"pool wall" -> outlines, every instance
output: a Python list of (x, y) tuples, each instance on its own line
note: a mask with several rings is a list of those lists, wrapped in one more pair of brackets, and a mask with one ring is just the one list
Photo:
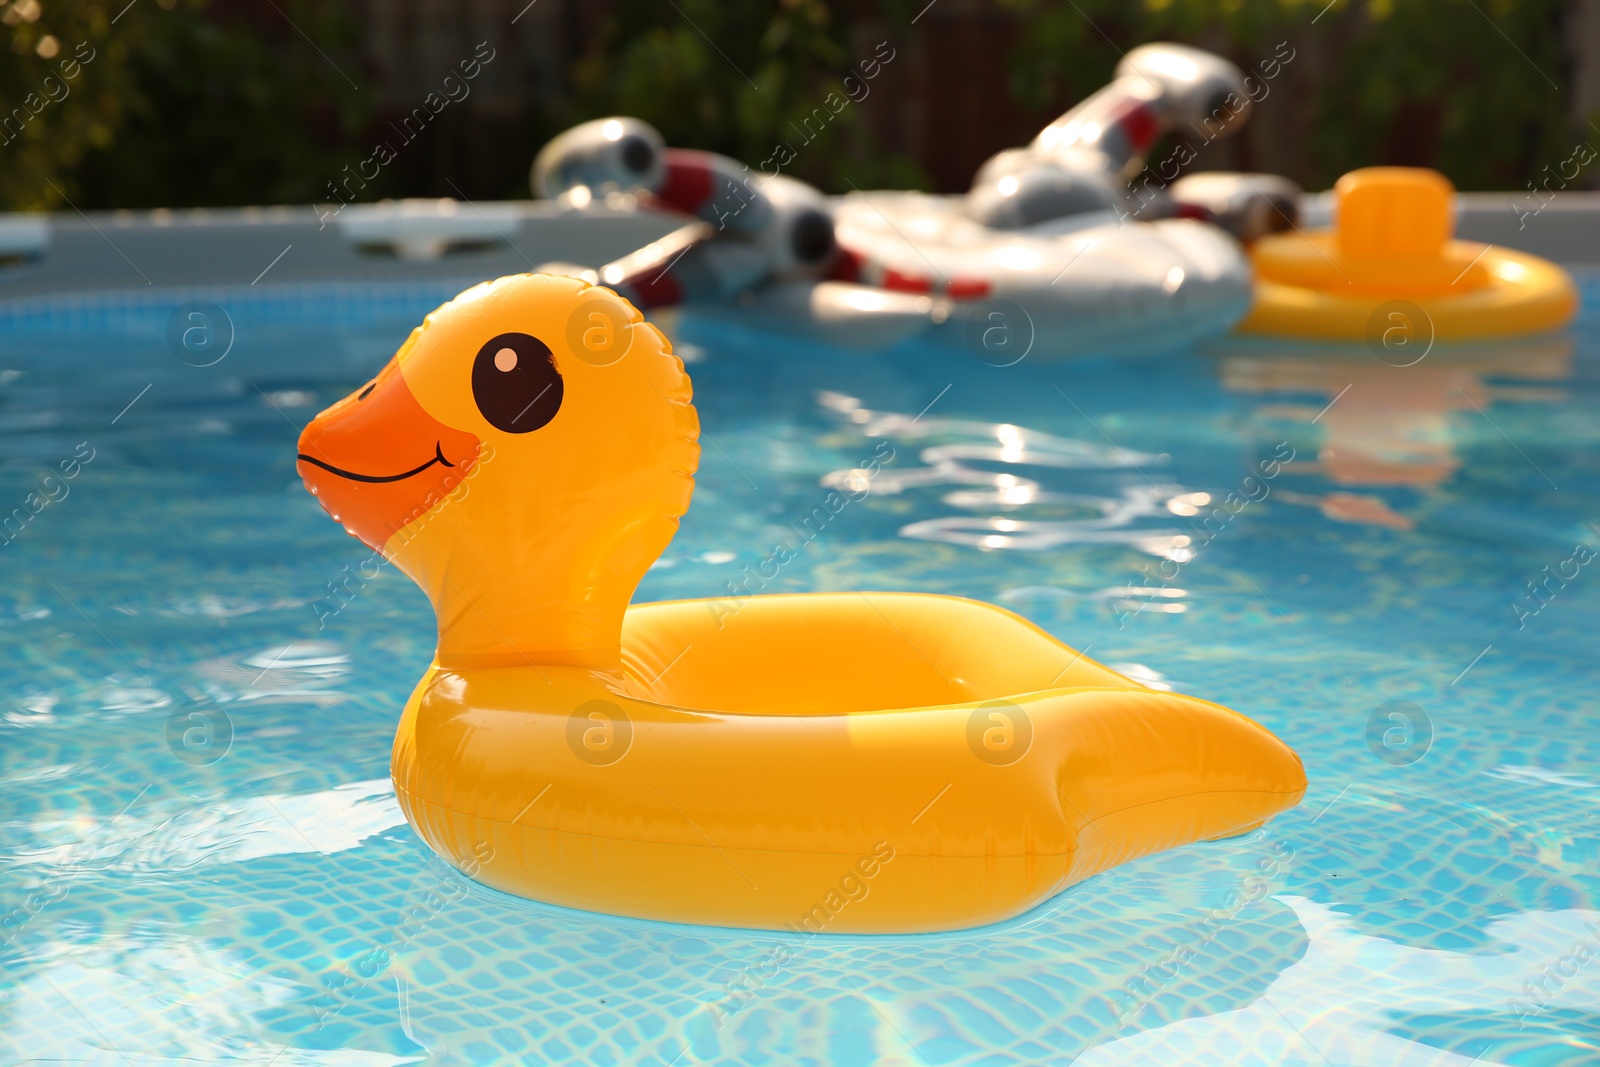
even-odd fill
[[(9, 246), (29, 244), (29, 232), (47, 234), (43, 253), (0, 265), (0, 300), (61, 291), (305, 281), (340, 278), (387, 280), (472, 276), (489, 278), (524, 271), (557, 259), (597, 267), (675, 229), (677, 219), (598, 206), (572, 211), (547, 202), (458, 203), (421, 202), (426, 210), (441, 203), (459, 238), (454, 247), (433, 258), (406, 258), (379, 244), (360, 245), (359, 225), (376, 222), (374, 205), (350, 205), (337, 212), (325, 205), (77, 213), (70, 210), (47, 216), (0, 215), (0, 262)], [(1542, 200), (1528, 192), (1467, 193), (1458, 196), (1458, 236), (1533, 253), (1566, 264), (1600, 264), (1600, 192), (1553, 193)], [(1307, 224), (1327, 220), (1327, 193), (1306, 200)]]

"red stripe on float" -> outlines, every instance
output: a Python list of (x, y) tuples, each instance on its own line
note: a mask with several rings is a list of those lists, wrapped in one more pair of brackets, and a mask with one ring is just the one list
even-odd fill
[(991, 290), (990, 284), (987, 280), (955, 278), (951, 280), (946, 288), (946, 295), (952, 299), (967, 299), (980, 298), (988, 295)]
[(932, 287), (929, 280), (903, 274), (893, 269), (885, 269), (880, 287), (890, 290), (925, 294), (931, 292)]
[(1129, 101), (1112, 120), (1123, 129), (1135, 151), (1142, 152), (1149, 148), (1159, 132), (1159, 121), (1151, 109), (1146, 105), (1137, 101)]
[(1176, 217), (1208, 221), (1212, 220), (1212, 213), (1202, 205), (1191, 203), (1181, 203), (1176, 203)]
[(863, 264), (863, 258), (859, 254), (848, 249), (841, 248), (832, 267), (826, 276), (830, 280), (855, 283), (861, 281), (861, 271)]
[(653, 266), (634, 277), (625, 279), (614, 287), (640, 310), (681, 304), (684, 297), (682, 285), (671, 271)]
[(709, 154), (692, 150), (668, 149), (664, 153), (666, 172), (662, 186), (656, 192), (657, 198), (669, 207), (691, 214), (697, 214), (701, 206), (713, 196), (713, 172)]

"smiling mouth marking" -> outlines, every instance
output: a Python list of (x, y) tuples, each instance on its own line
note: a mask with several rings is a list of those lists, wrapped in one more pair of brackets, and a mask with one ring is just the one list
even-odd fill
[(409, 471), (393, 475), (369, 475), (344, 470), (304, 453), (297, 453), (297, 460), (306, 462), (343, 478), (364, 483), (390, 483), (400, 481), (421, 473), (437, 463), (452, 468), (456, 465), (443, 456), (441, 443), (436, 442), (436, 452), (435, 457)]

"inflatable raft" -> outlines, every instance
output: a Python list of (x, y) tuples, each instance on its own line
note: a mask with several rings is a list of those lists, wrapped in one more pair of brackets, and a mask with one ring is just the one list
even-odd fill
[(697, 221), (634, 255), (596, 269), (553, 264), (546, 267), (612, 287), (643, 309), (681, 304), (762, 324), (879, 344), (942, 321), (982, 346), (991, 318), (1002, 316), (1009, 351), (1054, 355), (1161, 348), (1226, 332), (1249, 307), (1251, 273), (1239, 241), (1292, 224), (1297, 189), (1272, 176), (1206, 175), (1179, 179), (1170, 159), (1151, 171), (1144, 160), (1161, 136), (1181, 125), (1212, 139), (1232, 133), (1248, 114), (1252, 80), (1218, 56), (1176, 45), (1152, 44), (1131, 51), (1118, 66), (1116, 80), (1046, 127), (1028, 147), (1001, 152), (982, 166), (969, 193), (954, 196), (860, 191), (833, 200), (781, 173), (757, 173), (724, 156), (666, 148), (656, 130), (633, 118), (600, 119), (565, 132), (541, 150), (531, 173), (535, 193), (581, 207), (601, 197)]
[(667, 921), (832, 933), (915, 932), (969, 927), (1013, 917), (1094, 873), (1166, 848), (1245, 833), (1299, 801), (1307, 785), (1299, 758), (1264, 726), (1201, 699), (1148, 689), (1090, 660), (1009, 611), (970, 600), (908, 593), (847, 592), (629, 605), (636, 584), (671, 539), (690, 501), (699, 449), (689, 378), (661, 334), (615, 293), (571, 278), (531, 274), (478, 285), (431, 314), (372, 383), (318, 415), (300, 437), (299, 472), (327, 511), (424, 588), (438, 615), (438, 651), (403, 710), (391, 764), (401, 810), (431, 848), (487, 885), (554, 904)]

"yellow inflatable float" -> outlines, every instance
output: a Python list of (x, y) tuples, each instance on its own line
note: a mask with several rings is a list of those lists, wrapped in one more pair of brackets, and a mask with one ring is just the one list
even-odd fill
[(1335, 229), (1307, 232), (1299, 230), (1260, 238), (1251, 249), (1257, 277), (1254, 304), (1238, 331), (1331, 340), (1363, 340), (1397, 349), (1424, 350), (1433, 340), (1461, 341), (1552, 330), (1570, 322), (1577, 309), (1577, 292), (1571, 277), (1558, 266), (1533, 255), (1479, 243), (1451, 239), (1453, 185), (1439, 172), (1416, 168), (1376, 167), (1349, 172), (1335, 184)]
[(571, 278), (523, 274), (474, 287), (428, 316), (374, 381), (316, 417), (300, 439), (299, 471), (329, 513), (419, 583), (438, 614), (438, 654), (405, 707), (392, 755), (394, 785), (407, 818), (433, 850), (494, 888), (564, 906), (675, 922), (827, 932), (912, 932), (968, 927), (1013, 917), (1080, 879), (1155, 851), (1246, 832), (1301, 800), (1306, 782), (1299, 758), (1264, 727), (1215, 703), (1147, 689), (1073, 651), (1018, 616), (983, 602), (883, 591), (759, 597), (629, 605), (636, 583), (668, 543), (689, 503), (699, 451), (689, 378), (664, 337), (619, 295)]

